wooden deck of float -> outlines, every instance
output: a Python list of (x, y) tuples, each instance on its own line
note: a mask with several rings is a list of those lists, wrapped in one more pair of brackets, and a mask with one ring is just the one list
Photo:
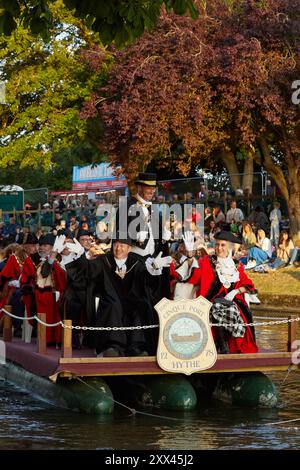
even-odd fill
[[(101, 376), (150, 375), (169, 374), (158, 367), (156, 357), (130, 357), (108, 358), (98, 358), (94, 357), (93, 351), (89, 349), (75, 350), (72, 358), (64, 358), (60, 357), (61, 351), (51, 348), (47, 348), (46, 354), (41, 354), (37, 352), (37, 347), (35, 343), (26, 344), (20, 340), (14, 338), (12, 342), (6, 343), (6, 359), (37, 375), (50, 378), (54, 380), (58, 377), (71, 377), (73, 374), (81, 377), (90, 376)], [(234, 354), (218, 355), (218, 359), (211, 369), (199, 372), (200, 373), (219, 373), (240, 372), (259, 371), (266, 372), (287, 370), (290, 365), (294, 369), (298, 369), (300, 366), (292, 363), (292, 352), (281, 352), (261, 351), (255, 354)]]
[[(73, 373), (84, 376), (105, 376), (128, 375), (151, 375), (166, 374), (170, 373), (162, 370), (158, 365), (155, 357), (130, 357), (128, 358), (123, 357), (119, 358), (84, 358), (60, 359), (59, 366), (60, 376), (68, 377)], [(212, 368), (196, 373), (221, 373), (259, 371), (265, 372), (285, 370), (292, 364), (292, 354), (288, 352), (260, 352), (255, 354), (236, 354), (218, 355), (218, 359)], [(293, 365), (294, 370), (298, 368), (297, 365)]]

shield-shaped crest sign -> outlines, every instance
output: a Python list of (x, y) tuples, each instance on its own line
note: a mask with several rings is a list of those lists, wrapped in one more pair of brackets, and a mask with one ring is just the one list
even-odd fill
[(217, 357), (217, 353), (211, 330), (209, 323), (209, 313), (212, 303), (201, 296), (192, 300), (185, 299), (171, 300), (164, 298), (154, 306), (158, 313), (160, 323), (159, 338), (157, 353), (157, 362), (162, 369), (169, 372), (183, 373), (189, 375), (195, 372), (208, 369), (212, 367), (216, 361)]

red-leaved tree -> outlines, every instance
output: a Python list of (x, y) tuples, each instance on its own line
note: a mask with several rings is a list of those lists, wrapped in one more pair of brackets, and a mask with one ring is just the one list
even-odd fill
[[(82, 114), (85, 118), (95, 117), (102, 120), (105, 132), (103, 142), (113, 162), (121, 165), (126, 176), (131, 179), (154, 159), (162, 167), (168, 167), (174, 156), (172, 149), (180, 147), (181, 151), (176, 153), (176, 168), (184, 175), (204, 157), (213, 159), (221, 158), (230, 170), (235, 161), (235, 152), (243, 150), (250, 169), (254, 159), (264, 166), (274, 179), (288, 205), (292, 233), (294, 237), (300, 236), (300, 144), (299, 107), (292, 102), (292, 83), (300, 77), (300, 0), (250, 0), (246, 2), (217, 0), (212, 0), (197, 20), (163, 13), (155, 30), (146, 34), (133, 45), (120, 51), (113, 51), (114, 63), (110, 69), (106, 86), (96, 91), (84, 108)], [(103, 65), (103, 57), (93, 55), (95, 63)]]

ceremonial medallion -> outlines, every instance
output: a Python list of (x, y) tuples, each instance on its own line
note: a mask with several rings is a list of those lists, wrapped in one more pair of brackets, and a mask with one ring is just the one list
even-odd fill
[(197, 299), (187, 300), (182, 299), (171, 301), (165, 298), (160, 301), (155, 307), (159, 315), (160, 325), (159, 341), (157, 353), (157, 360), (160, 367), (164, 370), (172, 372), (180, 372), (189, 375), (194, 372), (208, 369), (213, 366), (217, 358), (217, 354), (209, 323), (209, 311), (212, 304), (203, 297), (198, 297)]

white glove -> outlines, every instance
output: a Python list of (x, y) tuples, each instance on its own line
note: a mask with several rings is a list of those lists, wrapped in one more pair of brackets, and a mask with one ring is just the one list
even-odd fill
[(172, 257), (170, 256), (162, 257), (162, 252), (161, 252), (156, 256), (158, 257), (154, 258), (152, 264), (155, 269), (161, 269), (159, 268), (169, 267), (172, 261)]
[(12, 280), (8, 282), (8, 286), (9, 286), (13, 287), (18, 288), (20, 287), (20, 283), (19, 280)]
[(245, 296), (246, 300), (249, 306), (249, 303), (260, 304), (261, 302), (257, 296), (256, 294), (246, 293)]
[(141, 243), (142, 243), (146, 240), (148, 235), (148, 231), (141, 231), (137, 233), (137, 241)]
[(81, 244), (77, 241), (75, 238), (73, 243), (66, 243), (66, 245), (65, 245), (69, 250), (71, 252), (76, 254), (76, 259), (80, 257), (85, 251)]
[(55, 296), (55, 300), (57, 303), (60, 297), (60, 292), (58, 291), (56, 291), (54, 292)]
[(56, 236), (54, 244), (52, 251), (59, 253), (61, 253), (66, 247), (65, 242), (66, 236), (64, 235), (59, 235), (61, 236)]
[(193, 232), (189, 231), (188, 231), (183, 234), (183, 239), (185, 246), (186, 250), (189, 252), (194, 250), (194, 236)]
[(163, 240), (168, 241), (170, 240), (172, 235), (170, 230), (169, 230), (165, 228), (164, 227), (162, 234), (162, 238)]
[(225, 296), (225, 300), (233, 301), (234, 297), (239, 293), (239, 289), (234, 289)]

